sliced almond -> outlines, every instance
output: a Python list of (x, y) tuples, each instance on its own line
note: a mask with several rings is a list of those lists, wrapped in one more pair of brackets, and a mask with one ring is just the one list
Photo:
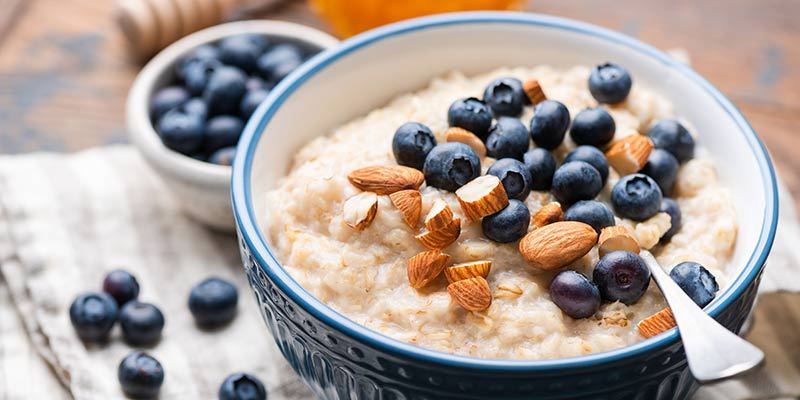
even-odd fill
[(532, 220), (532, 224), (538, 228), (557, 222), (561, 221), (563, 218), (563, 214), (560, 202), (552, 202), (545, 205), (541, 208), (533, 215)]
[(461, 280), (477, 277), (487, 277), (490, 271), (492, 263), (491, 261), (475, 261), (471, 262), (457, 264), (447, 268), (444, 271), (448, 282), (452, 283)]
[(537, 104), (547, 99), (547, 98), (538, 80), (534, 79), (530, 79), (523, 83), (523, 89), (529, 99), (531, 104), (535, 106)]
[(424, 224), (429, 231), (433, 231), (443, 229), (452, 222), (454, 216), (451, 209), (446, 201), (442, 199), (436, 199), (425, 219)]
[(405, 189), (418, 189), (424, 181), (424, 176), (420, 171), (413, 168), (402, 166), (370, 166), (351, 171), (348, 175), (348, 180), (356, 187), (361, 190), (374, 192), (380, 195), (387, 195)]
[(646, 163), (650, 154), (654, 147), (653, 144), (647, 136), (639, 134), (631, 134), (612, 144), (606, 154), (609, 164), (621, 175), (627, 175), (635, 173), (642, 169)]
[(474, 179), (460, 188), (455, 192), (464, 213), (470, 220), (476, 221), (485, 216), (493, 214), (505, 208), (508, 204), (508, 198), (505, 190), (499, 178), (493, 175), (485, 175)]
[(420, 218), (422, 206), (421, 194), (418, 190), (410, 189), (405, 190), (400, 190), (389, 195), (390, 199), (395, 206), (401, 213), (405, 221), (411, 228), (415, 228)]
[(376, 214), (378, 206), (378, 199), (376, 194), (372, 192), (362, 192), (347, 199), (343, 204), (343, 221), (353, 229), (361, 231), (370, 225)]
[(456, 218), (452, 220), (444, 228), (432, 231), (426, 231), (415, 236), (415, 239), (428, 249), (435, 250), (443, 249), (453, 243), (458, 237), (461, 231), (460, 218)]
[(638, 323), (637, 328), (642, 335), (646, 338), (649, 338), (657, 335), (677, 326), (674, 316), (669, 308), (665, 308)]
[(473, 133), (465, 129), (457, 127), (451, 127), (445, 132), (446, 142), (457, 142), (465, 144), (472, 148), (479, 157), (482, 158), (486, 157), (487, 151), (483, 141)]
[(489, 308), (492, 302), (492, 297), (491, 290), (485, 278), (481, 277), (475, 277), (458, 281), (448, 285), (447, 290), (450, 295), (460, 306), (469, 311), (481, 311)]
[(536, 268), (546, 270), (554, 270), (570, 264), (579, 259), (589, 252), (597, 241), (597, 233), (590, 225), (575, 221), (560, 221), (538, 228), (528, 233), (519, 243), (520, 252), (527, 263)]
[(599, 256), (602, 257), (608, 253), (619, 250), (625, 250), (639, 254), (640, 246), (634, 237), (627, 228), (621, 225), (616, 225), (603, 228), (599, 236)]
[(451, 256), (438, 251), (429, 251), (420, 253), (408, 260), (408, 280), (412, 288), (422, 288), (439, 276), (446, 265), (450, 263)]

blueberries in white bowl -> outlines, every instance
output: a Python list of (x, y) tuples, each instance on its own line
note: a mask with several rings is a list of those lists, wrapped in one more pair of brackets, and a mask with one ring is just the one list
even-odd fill
[(661, 189), (663, 195), (669, 195), (672, 191), (676, 181), (679, 164), (676, 158), (670, 153), (663, 149), (654, 149), (649, 156), (647, 162), (640, 172), (653, 178), (658, 184)]
[(702, 308), (709, 304), (715, 297), (719, 287), (714, 276), (703, 266), (695, 262), (682, 262), (674, 267), (670, 272), (670, 276), (676, 283), (696, 304)]
[(562, 103), (552, 100), (546, 100), (541, 102), (534, 107), (534, 115), (530, 123), (530, 135), (535, 144), (540, 147), (549, 150), (553, 150), (560, 146), (564, 139), (566, 132), (570, 125), (570, 115), (568, 109)]
[[(257, 87), (253, 89), (249, 89), (240, 102), (239, 111), (241, 118), (246, 121), (253, 113), (260, 104), (266, 99), (270, 92), (264, 88)], [(245, 86), (251, 81), (249, 79)]]
[(599, 107), (595, 108), (588, 108), (581, 111), (573, 119), (570, 131), (570, 135), (574, 142), (579, 145), (603, 146), (611, 141), (615, 134), (616, 126), (612, 116), (604, 108)]
[(530, 144), (529, 133), (525, 125), (516, 118), (508, 117), (500, 117), (494, 125), (490, 129), (487, 137), (485, 143), (488, 156), (496, 159), (507, 158), (522, 160), (523, 155), (528, 149)]
[(565, 205), (569, 205), (577, 202), (581, 200), (590, 200), (595, 198), (602, 189), (602, 179), (600, 173), (589, 163), (582, 161), (571, 161), (561, 165), (554, 173), (551, 191), (554, 197), (560, 202)]
[(474, 134), (485, 141), (492, 123), (493, 115), (488, 105), (476, 98), (471, 97), (469, 98), (459, 99), (453, 102), (448, 110), (448, 122), (450, 126), (459, 127), (467, 130)]
[(423, 171), (427, 185), (454, 192), (463, 185), (476, 178), (480, 175), (481, 171), (480, 159), (471, 147), (465, 144), (456, 142), (449, 142), (436, 145), (428, 154), (424, 162)]
[(635, 303), (646, 291), (650, 282), (651, 272), (639, 255), (628, 251), (621, 250), (611, 252), (603, 256), (596, 265), (593, 272), (593, 281), (598, 287), (602, 298), (610, 302), (619, 301), (627, 305)]
[(602, 229), (606, 227), (615, 225), (615, 219), (613, 214), (609, 208), (603, 203), (595, 200), (582, 200), (569, 207), (564, 216), (564, 221), (576, 221), (585, 223), (593, 227), (595, 231), (599, 234)]
[(218, 149), (233, 146), (237, 144), (243, 128), (243, 121), (237, 117), (229, 115), (220, 115), (211, 118), (207, 121), (203, 146), (204, 153), (211, 153)]
[(211, 75), (203, 92), (203, 99), (207, 104), (210, 115), (228, 114), (237, 112), (240, 102), (246, 91), (245, 85), (247, 78), (244, 72), (236, 67), (227, 66), (223, 66), (216, 69)]
[(661, 190), (656, 182), (651, 178), (643, 174), (638, 173), (622, 177), (614, 186), (611, 193), (611, 203), (617, 215), (636, 221), (643, 221), (658, 213), (661, 205), (662, 197)]
[(530, 185), (532, 190), (550, 190), (553, 178), (556, 168), (556, 163), (555, 159), (551, 153), (545, 149), (537, 147), (530, 150), (523, 155), (523, 162), (529, 171), (531, 178)]
[(625, 101), (632, 87), (632, 80), (630, 75), (626, 69), (616, 64), (609, 63), (605, 63), (595, 67), (591, 73), (588, 82), (589, 89), (591, 94), (598, 102), (608, 104), (616, 104)]
[(407, 166), (415, 169), (422, 170), (427, 156), (437, 143), (433, 133), (430, 128), (423, 124), (416, 122), (407, 122), (400, 126), (396, 131), (393, 137), (392, 144), (392, 149), (395, 159), (399, 165)]
[(234, 145), (229, 147), (221, 148), (212, 153), (208, 158), (208, 162), (219, 165), (228, 166), (232, 166), (236, 152), (236, 148)]
[(508, 205), (497, 213), (484, 217), (481, 222), (482, 229), (485, 236), (491, 240), (501, 243), (509, 243), (514, 242), (520, 239), (527, 233), (530, 221), (530, 212), (526, 205), (521, 201), (514, 199), (510, 199)]
[(168, 86), (157, 91), (151, 100), (150, 107), (150, 116), (155, 120), (159, 119), (167, 112), (182, 105), (190, 98), (190, 94), (184, 87), (178, 86)]
[(527, 198), (531, 190), (531, 183), (532, 178), (528, 169), (522, 162), (512, 158), (502, 158), (491, 165), (487, 171), (487, 175), (493, 175), (499, 178), (504, 187), (509, 199), (515, 199), (523, 201)]
[(202, 116), (188, 113), (179, 108), (168, 112), (158, 121), (157, 130), (164, 145), (169, 148), (184, 154), (193, 154), (201, 149), (205, 136), (205, 123)]
[(687, 129), (679, 122), (673, 119), (662, 119), (651, 126), (648, 135), (656, 148), (665, 150), (672, 154), (678, 161), (682, 163), (687, 161), (694, 157), (695, 142), (694, 139)]
[(527, 95), (523, 89), (523, 84), (519, 79), (508, 77), (503, 77), (490, 82), (484, 92), (483, 99), (486, 104), (489, 105), (495, 116), (505, 116), (516, 117), (520, 115), (524, 106), (528, 101)]
[(566, 314), (572, 318), (577, 319), (587, 318), (593, 315), (598, 311), (601, 304), (601, 296), (598, 287), (584, 276), (576, 271), (566, 270), (558, 274), (551, 283), (549, 291), (551, 300)]
[(268, 50), (258, 58), (257, 65), (257, 70), (259, 75), (268, 82), (277, 83), (302, 64), (304, 57), (302, 52), (297, 46), (290, 44), (279, 44)]
[(609, 174), (609, 165), (604, 153), (594, 146), (582, 145), (572, 150), (565, 158), (563, 162), (578, 161), (584, 161), (595, 167), (600, 174), (602, 183), (604, 186)]
[(256, 68), (256, 64), (259, 56), (267, 45), (267, 41), (264, 37), (255, 35), (242, 34), (225, 38), (220, 41), (218, 46), (219, 50), (219, 60), (224, 63), (239, 68), (244, 71), (249, 72), (253, 72)]

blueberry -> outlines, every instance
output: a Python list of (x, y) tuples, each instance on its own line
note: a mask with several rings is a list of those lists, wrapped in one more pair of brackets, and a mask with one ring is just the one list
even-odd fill
[(227, 115), (221, 115), (209, 119), (206, 124), (205, 139), (203, 147), (207, 154), (215, 151), (221, 148), (233, 146), (237, 144), (243, 129), (243, 122), (239, 118)]
[(670, 153), (662, 149), (654, 149), (649, 156), (646, 164), (640, 172), (652, 178), (656, 181), (664, 195), (671, 193), (675, 183), (679, 166), (677, 159)]
[(645, 293), (650, 283), (651, 273), (647, 266), (640, 256), (628, 251), (621, 250), (609, 253), (602, 257), (594, 268), (593, 281), (598, 287), (602, 298), (609, 301), (619, 301), (627, 305), (634, 303)]
[(258, 106), (268, 97), (269, 91), (265, 89), (255, 89), (253, 90), (249, 90), (242, 99), (239, 110), (241, 116), (243, 120), (248, 120)]
[(162, 331), (165, 323), (164, 317), (160, 310), (154, 305), (135, 300), (127, 303), (122, 307), (119, 318), (124, 340), (130, 345), (141, 346), (139, 345), (148, 346), (155, 344), (160, 340)]
[(245, 85), (246, 77), (242, 71), (234, 67), (223, 66), (218, 68), (213, 71), (203, 92), (203, 99), (207, 103), (209, 114), (213, 115), (234, 113), (238, 110), (240, 102), (246, 91)]
[(492, 110), (495, 116), (507, 116), (516, 117), (521, 113), (524, 105), (528, 100), (521, 81), (515, 78), (507, 77), (496, 79), (490, 83), (484, 91), (483, 100)]
[(478, 177), (481, 172), (481, 167), (479, 158), (472, 148), (465, 144), (456, 142), (450, 142), (437, 145), (428, 153), (423, 167), (423, 171), (427, 185), (453, 192), (468, 182)]
[(188, 302), (190, 310), (197, 324), (204, 328), (211, 328), (221, 326), (230, 322), (235, 317), (238, 298), (238, 293), (236, 288), (232, 283), (219, 278), (213, 277), (204, 280), (191, 289)]
[(152, 120), (156, 121), (167, 112), (180, 106), (186, 102), (189, 98), (189, 94), (185, 88), (178, 86), (168, 86), (157, 91), (150, 101), (150, 115)]
[(623, 177), (614, 186), (611, 193), (611, 202), (615, 212), (619, 216), (637, 221), (643, 221), (658, 213), (661, 204), (662, 196), (661, 190), (655, 181), (646, 175), (637, 173)]
[(584, 161), (595, 167), (600, 174), (602, 183), (604, 186), (609, 173), (609, 164), (603, 152), (593, 146), (583, 145), (577, 147), (573, 150), (565, 157), (564, 162), (575, 161)]
[(219, 43), (219, 58), (223, 63), (237, 67), (245, 71), (250, 72), (254, 71), (256, 67), (256, 62), (266, 46), (265, 39), (253, 35), (241, 34), (222, 39)]
[(591, 165), (583, 161), (573, 161), (562, 164), (555, 172), (553, 178), (551, 191), (555, 198), (564, 205), (568, 205), (581, 200), (591, 200), (603, 189), (602, 180), (599, 172)]
[(598, 287), (584, 276), (576, 271), (566, 270), (558, 274), (551, 283), (549, 291), (551, 300), (566, 314), (575, 319), (580, 319), (589, 317), (595, 314), (599, 309), (601, 302), (601, 296)]
[(543, 148), (534, 148), (527, 152), (523, 156), (523, 161), (531, 176), (530, 186), (532, 190), (550, 190), (556, 167), (556, 163), (555, 159), (550, 152)]
[(255, 76), (251, 76), (247, 78), (245, 85), (247, 90), (247, 91), (251, 91), (260, 89), (267, 90), (271, 89), (271, 85), (267, 84), (264, 80), (259, 77)]
[(205, 119), (207, 115), (207, 107), (204, 101), (200, 98), (194, 97), (185, 102), (181, 107), (181, 110), (185, 113), (198, 116), (203, 119)]
[(275, 46), (266, 51), (257, 61), (257, 70), (261, 77), (267, 81), (272, 83), (276, 83), (284, 78), (303, 63), (303, 54), (299, 47), (293, 44), (287, 43), (283, 43)]
[(193, 95), (201, 95), (204, 91), (211, 77), (215, 71), (224, 66), (221, 62), (215, 59), (211, 59), (207, 60), (199, 60), (187, 66), (184, 72), (184, 83), (187, 90)]
[(177, 77), (181, 80), (185, 80), (186, 78), (187, 70), (197, 63), (201, 63), (218, 62), (219, 56), (219, 51), (216, 46), (210, 45), (203, 45), (196, 48), (190, 53), (179, 60), (175, 67)]
[(682, 262), (674, 267), (670, 272), (670, 276), (677, 284), (696, 304), (702, 308), (709, 304), (715, 297), (719, 287), (714, 276), (708, 270), (698, 263), (692, 262)]
[(183, 154), (190, 154), (199, 150), (204, 140), (205, 128), (204, 120), (200, 116), (186, 113), (183, 110), (175, 109), (164, 115), (158, 122), (157, 129), (162, 141), (166, 147)]
[(487, 174), (497, 176), (502, 183), (509, 199), (525, 200), (529, 194), (531, 189), (530, 184), (532, 178), (528, 169), (522, 162), (512, 158), (504, 158), (497, 161), (488, 168)]
[(572, 205), (566, 212), (564, 216), (564, 220), (569, 221), (577, 221), (585, 223), (593, 227), (598, 234), (603, 228), (615, 225), (615, 219), (613, 214), (609, 208), (603, 203), (595, 200), (583, 200)]
[(473, 97), (469, 98), (459, 99), (452, 103), (448, 110), (448, 122), (450, 126), (460, 127), (469, 131), (485, 141), (491, 126), (493, 117), (490, 109), (484, 102)]
[(599, 103), (614, 104), (623, 102), (627, 97), (631, 89), (632, 83), (630, 75), (626, 69), (618, 65), (610, 63), (607, 63), (596, 66), (591, 72), (588, 83), (591, 94)]
[(574, 118), (570, 132), (570, 136), (577, 145), (585, 145), (600, 146), (604, 145), (612, 140), (614, 136), (616, 127), (612, 116), (603, 108), (598, 107), (596, 108), (588, 108), (581, 111)]
[(659, 212), (666, 212), (670, 216), (671, 224), (670, 228), (661, 238), (662, 241), (669, 241), (680, 228), (682, 223), (682, 216), (680, 208), (676, 201), (670, 198), (663, 198), (659, 208)]
[(513, 158), (518, 160), (522, 160), (523, 155), (528, 149), (530, 144), (529, 133), (524, 124), (515, 118), (507, 117), (500, 117), (494, 125), (490, 128), (488, 136), (485, 141), (488, 156), (496, 159), (505, 158)]
[(69, 311), (70, 320), (80, 339), (87, 342), (100, 342), (106, 340), (118, 316), (118, 307), (116, 301), (109, 295), (105, 293), (88, 292), (80, 295), (72, 302)]
[(220, 387), (218, 394), (218, 400), (266, 400), (267, 396), (266, 389), (260, 380), (254, 376), (246, 373), (234, 373), (226, 378)]
[(497, 213), (484, 217), (481, 222), (482, 229), (485, 236), (491, 240), (501, 243), (507, 243), (514, 242), (520, 239), (527, 233), (530, 221), (530, 212), (526, 205), (521, 201), (514, 199), (510, 199), (508, 205)]
[(126, 396), (133, 398), (153, 398), (157, 397), (164, 380), (164, 370), (160, 362), (148, 354), (141, 351), (134, 351), (123, 359), (118, 368), (118, 377), (122, 390)]
[(121, 306), (128, 302), (137, 298), (139, 293), (140, 287), (135, 277), (128, 272), (120, 269), (116, 269), (108, 273), (104, 279), (102, 287), (104, 292), (110, 295), (116, 302), (118, 306)]
[(530, 134), (532, 139), (536, 145), (545, 149), (552, 150), (560, 146), (564, 139), (567, 130), (570, 124), (570, 115), (568, 109), (562, 103), (552, 100), (546, 100), (534, 106), (534, 115), (530, 123)]
[(208, 158), (208, 162), (219, 165), (228, 166), (232, 166), (236, 152), (236, 146), (232, 146), (230, 147), (226, 147), (219, 149), (211, 154)]
[(678, 161), (682, 163), (687, 161), (694, 157), (695, 142), (692, 136), (684, 126), (674, 119), (662, 119), (653, 125), (650, 129), (648, 134), (653, 143), (656, 148), (664, 149), (673, 155)]
[(395, 133), (392, 142), (392, 148), (394, 156), (398, 164), (422, 170), (427, 155), (436, 145), (436, 140), (431, 130), (426, 125), (415, 122), (407, 122), (399, 127)]

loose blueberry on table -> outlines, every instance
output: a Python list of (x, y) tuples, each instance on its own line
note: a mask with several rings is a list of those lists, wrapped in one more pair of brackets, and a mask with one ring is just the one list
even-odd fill
[(523, 89), (523, 84), (519, 79), (507, 77), (499, 78), (491, 82), (484, 91), (483, 99), (486, 104), (489, 105), (495, 116), (506, 116), (515, 117), (519, 116), (522, 111), (523, 107), (528, 101), (527, 95)]
[(628, 71), (624, 68), (618, 65), (610, 63), (606, 63), (596, 66), (591, 72), (588, 83), (590, 92), (595, 99), (600, 103), (613, 104), (621, 103), (627, 98), (632, 86), (632, 80)]
[(615, 225), (615, 221), (614, 216), (610, 209), (603, 203), (595, 200), (583, 200), (571, 205), (564, 215), (564, 220), (569, 221), (576, 221), (585, 223), (593, 227), (598, 234), (603, 228)]
[(118, 368), (118, 378), (123, 392), (129, 397), (139, 399), (149, 399), (157, 397), (164, 380), (165, 374), (163, 367), (158, 360), (148, 354), (141, 351), (134, 351), (123, 359)]
[(522, 162), (512, 158), (504, 158), (496, 161), (487, 169), (487, 174), (497, 176), (501, 181), (509, 199), (514, 199), (524, 201), (528, 196), (531, 190), (531, 184), (532, 178), (528, 169)]
[(583, 161), (588, 163), (591, 165), (600, 173), (602, 184), (605, 185), (609, 172), (609, 164), (604, 153), (594, 146), (582, 145), (572, 150), (564, 159), (564, 163), (572, 161)]
[(213, 277), (204, 280), (191, 289), (188, 302), (189, 308), (197, 324), (203, 328), (212, 328), (221, 326), (227, 324), (235, 317), (238, 300), (238, 292), (235, 286), (231, 283), (220, 278)]
[(656, 182), (651, 178), (643, 174), (632, 174), (621, 178), (614, 186), (611, 193), (611, 202), (615, 212), (620, 216), (637, 221), (643, 221), (658, 213), (661, 205), (662, 197), (661, 190)]
[(565, 313), (569, 316), (575, 319), (587, 318), (593, 315), (599, 310), (601, 303), (601, 296), (598, 287), (584, 276), (576, 271), (568, 270), (560, 272), (551, 283), (549, 291), (551, 300)]
[(682, 262), (674, 267), (670, 272), (670, 276), (687, 295), (700, 307), (704, 307), (710, 303), (715, 297), (719, 287), (714, 276), (703, 266), (695, 262)]
[(115, 299), (118, 306), (121, 306), (128, 302), (137, 298), (139, 293), (140, 287), (135, 277), (130, 273), (124, 270), (118, 269), (108, 273), (104, 279), (102, 287), (103, 291)]
[(568, 109), (562, 103), (552, 100), (546, 100), (534, 106), (534, 115), (530, 123), (530, 134), (532, 139), (537, 146), (547, 150), (553, 150), (560, 146), (563, 141), (570, 124), (570, 115)]
[(459, 99), (452, 103), (448, 111), (448, 122), (450, 126), (460, 127), (469, 131), (485, 141), (492, 123), (493, 115), (489, 107), (482, 101), (473, 97), (469, 98)]
[(604, 108), (599, 107), (595, 108), (588, 108), (581, 111), (576, 115), (572, 122), (572, 126), (570, 130), (570, 135), (574, 142), (579, 145), (603, 146), (611, 141), (615, 135), (616, 125), (611, 115)]
[(219, 388), (218, 395), (218, 400), (267, 400), (267, 392), (262, 382), (253, 375), (245, 373), (234, 373), (226, 378)]
[(593, 281), (598, 287), (602, 298), (609, 301), (619, 301), (627, 305), (633, 304), (645, 293), (649, 285), (651, 276), (650, 270), (640, 256), (628, 251), (614, 251), (603, 256), (596, 265), (593, 272)]
[(73, 301), (69, 309), (69, 314), (70, 320), (76, 332), (80, 339), (86, 342), (101, 342), (106, 340), (114, 324), (117, 320), (119, 313), (117, 303), (114, 298), (106, 293), (100, 292), (89, 292), (80, 295)]
[(133, 300), (125, 304), (121, 309), (119, 318), (124, 340), (130, 345), (139, 346), (151, 346), (155, 344), (160, 340), (165, 321), (162, 312), (153, 304)]
[(428, 127), (423, 124), (415, 122), (407, 122), (399, 127), (394, 134), (392, 142), (392, 150), (395, 158), (398, 164), (422, 170), (427, 156), (437, 143), (432, 131)]

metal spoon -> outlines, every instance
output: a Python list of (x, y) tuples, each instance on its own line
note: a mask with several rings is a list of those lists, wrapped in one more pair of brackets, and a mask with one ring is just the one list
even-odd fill
[(650, 252), (642, 250), (640, 255), (648, 266), (653, 277), (670, 307), (677, 323), (685, 351), (690, 370), (695, 378), (702, 383), (706, 383), (729, 378), (749, 371), (758, 366), (764, 360), (764, 353), (755, 346), (728, 330), (707, 314), (680, 288), (662, 268)]

